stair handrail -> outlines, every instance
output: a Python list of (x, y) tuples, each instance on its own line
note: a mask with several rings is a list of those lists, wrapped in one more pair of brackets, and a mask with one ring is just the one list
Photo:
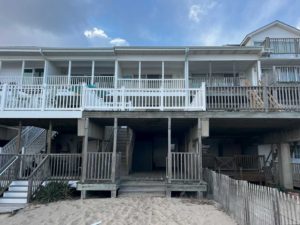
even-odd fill
[[(44, 140), (40, 140), (47, 131), (48, 130), (44, 129), (40, 131), (39, 131), (37, 135), (32, 139), (31, 143), (28, 143), (25, 147), (25, 153), (28, 154), (33, 154), (40, 153), (44, 148), (45, 150), (46, 142), (46, 137)], [(37, 142), (35, 141), (41, 142), (41, 141), (43, 142), (39, 144), (41, 145), (37, 152), (32, 152), (32, 150), (33, 150), (31, 146)]]
[(50, 175), (49, 164), (50, 160), (50, 156), (48, 155), (46, 155), (46, 156), (41, 162), (33, 171), (29, 176), (28, 179), (28, 189), (27, 202), (30, 202), (35, 193), (37, 192), (43, 183)]
[[(14, 152), (17, 144), (18, 135), (16, 136), (12, 139), (4, 146), (3, 145), (1, 153), (16, 153), (18, 152)], [(27, 133), (31, 128), (32, 127), (28, 126), (26, 128), (22, 130), (21, 137), (21, 141), (23, 137), (24, 138)]]
[(2, 195), (6, 190), (12, 182), (14, 180), (17, 178), (18, 171), (19, 165), (18, 160), (19, 162), (19, 157), (17, 156), (15, 156), (8, 164), (4, 170), (0, 172), (0, 195)]

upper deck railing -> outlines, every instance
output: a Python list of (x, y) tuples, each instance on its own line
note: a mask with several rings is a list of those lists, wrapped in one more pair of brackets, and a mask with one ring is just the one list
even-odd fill
[(205, 88), (204, 83), (201, 88), (193, 89), (172, 89), (158, 88), (138, 89), (116, 88), (104, 88), (90, 87), (86, 84), (80, 85), (9, 85), (5, 84), (0, 86), (0, 111), (77, 111), (85, 110), (106, 111), (159, 110), (186, 110), (203, 111), (206, 109)]
[(291, 54), (297, 56), (300, 54), (300, 38), (269, 38), (267, 37), (263, 43), (265, 50), (272, 54)]
[(300, 85), (262, 86), (219, 87), (205, 87), (204, 82), (200, 88), (179, 88), (175, 89), (161, 88), (136, 89), (132, 88), (99, 88), (87, 85), (6, 85), (0, 85), (0, 111), (19, 111), (81, 111), (85, 110), (92, 111), (150, 111), (249, 111), (300, 111)]
[[(20, 76), (0, 76), (0, 84), (19, 85), (40, 85), (44, 84), (53, 85), (79, 85), (84, 83), (90, 85), (92, 84), (98, 88), (115, 88), (115, 78), (112, 76), (73, 76), (69, 77), (66, 75), (49, 75), (44, 78), (42, 77), (24, 77)], [(117, 78), (117, 88), (121, 88), (123, 87), (133, 89), (155, 89), (159, 88), (172, 89), (179, 89), (186, 88), (186, 84), (185, 79), (126, 79), (119, 77), (121, 78)], [(216, 77), (212, 76), (211, 78), (205, 77), (194, 78), (190, 78), (188, 83), (190, 88), (200, 88), (202, 83), (205, 82), (207, 86), (218, 87), (223, 86), (227, 87), (238, 86), (242, 86), (242, 78), (238, 77)]]

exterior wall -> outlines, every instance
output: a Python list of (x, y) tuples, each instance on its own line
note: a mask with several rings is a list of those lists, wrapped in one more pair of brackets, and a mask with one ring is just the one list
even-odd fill
[(16, 62), (2, 61), (2, 65), (0, 71), (0, 76), (22, 76), (22, 61)]
[(56, 67), (53, 62), (47, 61), (47, 66), (46, 64), (47, 71), (47, 75), (62, 75), (62, 70), (61, 72), (60, 68)]
[(275, 38), (299, 38), (300, 36), (297, 35), (282, 28), (278, 26), (274, 26), (257, 34), (253, 35), (246, 45), (247, 46), (253, 46), (254, 44), (254, 42), (260, 42), (264, 41), (266, 37)]

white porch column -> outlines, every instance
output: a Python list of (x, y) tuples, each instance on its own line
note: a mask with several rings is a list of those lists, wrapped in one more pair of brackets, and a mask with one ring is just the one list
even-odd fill
[(0, 59), (0, 75), (1, 73), (2, 65), (2, 61)]
[(209, 62), (209, 80), (208, 78), (209, 84), (211, 84), (212, 72), (212, 62)]
[(71, 84), (71, 72), (72, 62), (73, 61), (69, 60), (68, 65), (68, 84)]
[(185, 68), (184, 72), (185, 84), (185, 88), (188, 89), (189, 87), (189, 62), (187, 58), (185, 60), (185, 65), (184, 70)]
[(139, 83), (138, 87), (141, 88), (141, 61), (139, 61), (138, 64), (138, 75)]
[(91, 77), (91, 84), (94, 84), (95, 68), (95, 62), (93, 59), (92, 64)]
[(262, 82), (261, 81), (261, 62), (259, 59), (257, 62), (257, 71), (258, 83)]
[(44, 67), (43, 80), (43, 84), (46, 84), (47, 82), (48, 72), (49, 74), (48, 67), (49, 66), (48, 63), (49, 63), (46, 59), (44, 62)]
[(278, 151), (279, 177), (280, 184), (283, 188), (288, 189), (293, 189), (293, 177), (291, 160), (290, 145), (287, 143), (281, 143), (280, 146), (279, 153)]
[(114, 75), (114, 87), (117, 88), (118, 88), (118, 76), (119, 70), (118, 65), (119, 67), (118, 60), (115, 60), (115, 66), (114, 70), (115, 68)]
[(164, 88), (165, 87), (165, 83), (164, 85), (165, 81), (165, 63), (166, 62), (162, 61), (162, 83), (161, 88)]
[(256, 86), (258, 86), (258, 81), (257, 72), (255, 70), (254, 65), (251, 69), (252, 76), (251, 74), (252, 78), (251, 85)]
[(25, 62), (25, 60), (22, 61), (22, 66), (21, 71), (22, 69), (21, 74), (21, 84), (23, 84), (24, 76)]

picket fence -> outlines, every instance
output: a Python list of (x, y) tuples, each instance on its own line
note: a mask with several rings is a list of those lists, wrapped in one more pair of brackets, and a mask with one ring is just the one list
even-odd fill
[(235, 180), (225, 175), (217, 173), (208, 169), (204, 169), (204, 179), (208, 185), (208, 194), (223, 207), (225, 211), (233, 217), (239, 225), (295, 225), (300, 224), (300, 201), (299, 196), (284, 193), (276, 189), (259, 185), (251, 184), (246, 181), (239, 180)]

